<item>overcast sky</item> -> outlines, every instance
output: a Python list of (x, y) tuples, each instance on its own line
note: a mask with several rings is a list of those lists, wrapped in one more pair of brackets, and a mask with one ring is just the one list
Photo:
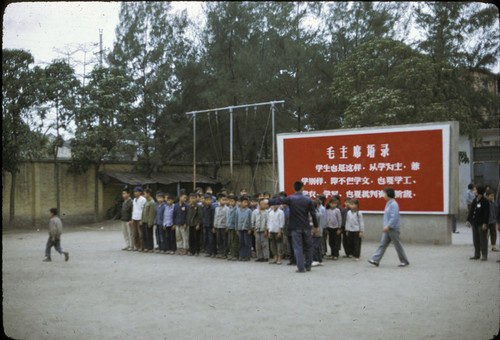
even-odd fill
[[(103, 47), (109, 51), (112, 48), (115, 34), (115, 29), (119, 21), (120, 2), (25, 2), (9, 4), (6, 8), (3, 19), (3, 37), (2, 48), (18, 48), (28, 50), (34, 55), (36, 64), (42, 65), (62, 56), (58, 51), (74, 51), (77, 44), (85, 43), (89, 45), (96, 44), (94, 52), (98, 52), (99, 34), (99, 29), (103, 29)], [(180, 1), (172, 3), (175, 10), (187, 9), (189, 16), (195, 17), (201, 13), (201, 2), (185, 2)], [(79, 51), (70, 57), (70, 62), (78, 74), (82, 72), (79, 66), (72, 63), (77, 60), (83, 60), (83, 52)]]

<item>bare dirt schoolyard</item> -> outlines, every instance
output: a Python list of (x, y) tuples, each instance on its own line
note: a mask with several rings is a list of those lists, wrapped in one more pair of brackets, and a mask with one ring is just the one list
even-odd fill
[[(409, 244), (405, 245), (411, 264), (408, 268), (397, 268), (398, 261), (394, 248), (390, 246), (379, 268), (366, 263), (378, 244), (365, 242), (362, 247), (362, 259), (359, 263), (346, 258), (338, 261), (325, 260), (325, 265), (305, 274), (297, 274), (294, 267), (251, 262), (243, 263), (197, 257), (140, 253), (121, 251), (123, 242), (118, 222), (65, 228), (61, 246), (70, 252), (69, 263), (53, 251), (51, 264), (42, 262), (47, 234), (46, 230), (4, 230), (2, 237), (3, 323), (5, 335), (15, 339), (491, 339), (499, 332), (500, 298), (499, 253), (490, 253), (488, 262), (469, 261), (473, 247), (468, 244), (445, 246)], [(470, 231), (461, 227), (460, 241), (471, 240)]]

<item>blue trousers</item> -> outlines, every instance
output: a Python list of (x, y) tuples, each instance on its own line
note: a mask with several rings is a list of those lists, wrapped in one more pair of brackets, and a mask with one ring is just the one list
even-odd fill
[(322, 260), (322, 256), (323, 254), (322, 247), (322, 242), (323, 238), (321, 237), (314, 237), (312, 238), (313, 248), (313, 261), (320, 262), (321, 264)]
[(212, 232), (212, 227), (203, 227), (203, 236), (205, 251), (207, 254), (214, 255), (215, 253), (215, 236)]
[(239, 257), (243, 259), (248, 258), (250, 259), (252, 254), (252, 235), (248, 235), (248, 230), (240, 230), (239, 233)]
[(50, 255), (52, 246), (61, 254), (65, 253), (64, 252), (60, 245), (60, 238), (56, 238), (55, 241), (52, 241), (51, 237), (49, 236), (46, 246), (45, 255), (48, 259), (49, 258), (52, 256)]
[(312, 239), (311, 230), (312, 229), (308, 228), (304, 230), (292, 230), (292, 239), (296, 262), (299, 271), (304, 271), (311, 268), (312, 260), (312, 250), (313, 252), (312, 243)]
[(377, 263), (381, 263), (380, 262), (389, 244), (393, 242), (400, 261), (402, 263), (410, 264), (405, 251), (401, 242), (399, 238), (400, 232), (397, 230), (389, 229), (389, 231), (383, 233), (380, 243), (379, 247), (373, 255), (372, 260)]

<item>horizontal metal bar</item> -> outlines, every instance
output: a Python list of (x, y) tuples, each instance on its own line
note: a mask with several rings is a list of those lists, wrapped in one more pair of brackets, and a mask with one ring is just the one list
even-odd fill
[(249, 107), (261, 106), (265, 105), (280, 104), (286, 102), (283, 100), (278, 100), (280, 101), (275, 101), (258, 103), (241, 105), (224, 107), (222, 108), (216, 108), (212, 109), (195, 111), (188, 112), (185, 114), (191, 114), (206, 113), (216, 111), (228, 110), (232, 108), (233, 109)]

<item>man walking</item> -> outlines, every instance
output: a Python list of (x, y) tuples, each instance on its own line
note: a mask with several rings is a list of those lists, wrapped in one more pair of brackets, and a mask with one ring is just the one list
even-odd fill
[(297, 266), (297, 272), (300, 273), (311, 270), (312, 260), (312, 237), (311, 228), (309, 224), (309, 216), (312, 220), (316, 235), (320, 232), (312, 200), (308, 197), (303, 195), (303, 182), (297, 180), (293, 185), (296, 194), (282, 198), (276, 198), (269, 200), (265, 199), (263, 204), (276, 205), (285, 204), (290, 208), (289, 217), (289, 225), (288, 227), (292, 234), (292, 240)]
[(387, 202), (384, 213), (383, 224), (384, 225), (383, 234), (379, 247), (368, 262), (373, 265), (378, 266), (387, 248), (391, 241), (393, 242), (400, 261), (399, 267), (405, 267), (409, 265), (409, 261), (399, 238), (401, 226), (399, 206), (395, 200), (395, 192), (393, 188), (389, 187), (384, 189), (384, 197)]

